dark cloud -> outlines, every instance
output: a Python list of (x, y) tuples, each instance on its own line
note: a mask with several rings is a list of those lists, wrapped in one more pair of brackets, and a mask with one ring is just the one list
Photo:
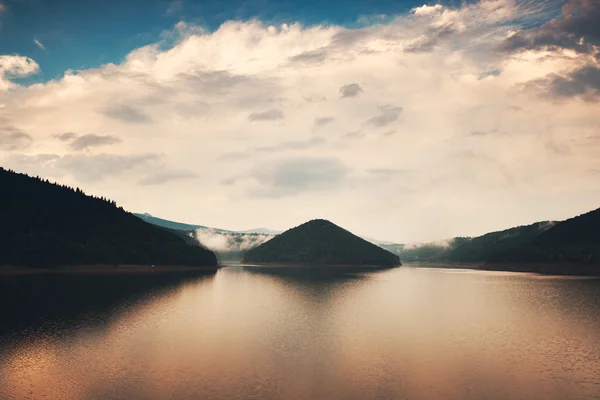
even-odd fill
[(403, 110), (403, 107), (396, 107), (389, 105), (380, 107), (381, 113), (377, 116), (372, 118), (367, 121), (368, 124), (378, 127), (382, 127), (396, 121)]
[(357, 96), (361, 91), (362, 93), (362, 89), (358, 83), (353, 83), (345, 85), (344, 85), (339, 89), (341, 97), (342, 98), (346, 98), (353, 97)]
[(198, 175), (192, 172), (188, 171), (171, 171), (169, 172), (162, 172), (155, 174), (149, 176), (139, 181), (139, 184), (148, 186), (149, 185), (153, 185), (162, 184), (173, 181), (187, 180), (192, 179), (198, 178)]
[(72, 132), (66, 132), (64, 133), (52, 135), (56, 138), (61, 141), (70, 141), (74, 139), (78, 136), (76, 133)]
[(321, 127), (326, 125), (334, 121), (336, 119), (333, 117), (327, 116), (329, 117), (319, 117), (315, 118), (314, 122), (314, 126), (317, 127)]
[(105, 135), (88, 134), (78, 137), (72, 141), (69, 147), (73, 150), (78, 151), (87, 149), (91, 147), (103, 146), (116, 144), (121, 143), (121, 139), (113, 136)]
[(151, 121), (150, 117), (138, 110), (130, 106), (124, 105), (119, 105), (117, 106), (111, 106), (102, 110), (103, 114), (111, 118), (116, 119), (128, 123), (146, 123)]
[(549, 93), (554, 96), (559, 97), (580, 97), (589, 101), (600, 101), (600, 68), (593, 66), (586, 66), (562, 75), (556, 74), (551, 74), (545, 77), (528, 83), (527, 86), (535, 89), (544, 93)]
[(562, 8), (562, 17), (552, 20), (536, 28), (518, 32), (504, 41), (501, 46), (502, 51), (512, 52), (526, 50), (534, 50), (546, 48), (551, 49), (571, 49), (581, 53), (597, 53), (597, 48), (593, 47), (600, 45), (600, 0), (569, 0)]
[(251, 113), (247, 118), (251, 121), (262, 121), (279, 120), (284, 118), (284, 115), (282, 111), (278, 109), (271, 109), (263, 111)]
[(382, 136), (391, 136), (396, 134), (398, 132), (395, 130), (390, 130), (388, 131), (384, 132), (383, 131)]
[(325, 47), (314, 50), (304, 52), (289, 58), (289, 61), (293, 63), (314, 64), (321, 63), (327, 59), (328, 55), (328, 49)]
[(281, 197), (293, 195), (303, 192), (311, 191), (330, 190), (339, 187), (347, 178), (349, 170), (342, 161), (336, 158), (300, 158), (298, 159), (286, 161), (274, 166), (270, 164), (252, 174), (250, 177), (262, 184), (262, 188), (253, 194), (263, 197)]
[(0, 128), (0, 149), (6, 151), (11, 151), (24, 149), (30, 146), (33, 142), (32, 137), (26, 133), (16, 128), (10, 127)]

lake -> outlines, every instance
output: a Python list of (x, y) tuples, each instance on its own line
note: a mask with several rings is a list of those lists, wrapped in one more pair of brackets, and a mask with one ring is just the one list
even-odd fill
[(290, 270), (276, 273), (238, 267), (221, 269), (214, 275), (201, 277), (145, 276), (0, 276), (0, 399), (226, 399), (436, 399), (600, 399), (600, 280), (512, 273), (406, 267), (369, 273), (351, 274)]

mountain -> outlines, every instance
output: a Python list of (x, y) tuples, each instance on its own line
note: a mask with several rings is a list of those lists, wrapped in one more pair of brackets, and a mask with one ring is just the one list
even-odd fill
[(525, 246), (530, 246), (531, 242), (534, 238), (552, 227), (556, 223), (549, 221), (544, 221), (525, 226), (521, 226), (501, 231), (489, 233), (475, 238), (465, 240), (461, 243), (450, 248), (445, 252), (437, 256), (451, 261), (470, 262), (489, 261), (506, 258), (509, 255), (519, 251)]
[(414, 246), (384, 246), (397, 253), (402, 261), (429, 261), (455, 263), (475, 263), (486, 269), (564, 274), (587, 274), (596, 275), (600, 274), (600, 208), (564, 221), (546, 221), (490, 233), (474, 238), (457, 237), (443, 244), (431, 243)]
[(317, 265), (392, 266), (399, 266), (400, 262), (397, 256), (353, 234), (326, 220), (316, 219), (305, 223), (297, 227), (290, 229), (257, 247), (246, 252), (244, 256), (244, 262), (278, 264)]
[(189, 224), (171, 221), (155, 217), (147, 213), (142, 214), (138, 213), (133, 213), (133, 215), (143, 220), (148, 223), (165, 228), (179, 230), (188, 231), (192, 231), (198, 229), (209, 229), (205, 226)]
[(145, 222), (108, 200), (87, 195), (78, 189), (74, 189), (0, 168), (0, 265), (10, 265), (44, 267), (64, 265), (115, 264), (217, 266), (217, 259), (213, 252), (202, 247), (187, 245), (183, 238)]
[(176, 222), (156, 217), (153, 216), (147, 213), (132, 213), (137, 217), (145, 221), (154, 225), (166, 228), (187, 231), (193, 231), (199, 229), (208, 229), (214, 232), (223, 233), (246, 234), (255, 234), (276, 235), (282, 232), (262, 227), (258, 228), (240, 231), (228, 230), (198, 225)]

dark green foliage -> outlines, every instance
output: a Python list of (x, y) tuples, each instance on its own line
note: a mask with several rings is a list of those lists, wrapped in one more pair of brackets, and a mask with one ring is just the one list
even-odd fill
[(216, 265), (217, 261), (214, 253), (203, 248), (187, 245), (181, 237), (149, 224), (116, 206), (114, 201), (85, 195), (79, 188), (74, 189), (0, 168), (0, 265), (22, 265), (40, 267), (48, 267), (60, 265), (109, 264), (138, 264), (207, 266)]
[(313, 220), (287, 231), (259, 246), (246, 252), (244, 261), (249, 262), (283, 264), (328, 265), (365, 265), (396, 266), (400, 265), (399, 257), (367, 241), (362, 239), (326, 220)]
[(447, 248), (437, 246), (432, 244), (416, 247), (409, 250), (399, 248), (400, 259), (410, 261), (441, 261), (476, 263), (485, 263), (486, 268), (566, 274), (600, 274), (600, 208), (588, 213), (560, 222), (542, 222), (491, 233), (476, 238), (455, 238)]
[(505, 255), (516, 253), (525, 245), (530, 243), (532, 239), (552, 227), (553, 222), (540, 222), (530, 225), (517, 227), (497, 232), (489, 233), (466, 241), (447, 252), (441, 255), (444, 259), (453, 261), (468, 262), (490, 261), (501, 258)]

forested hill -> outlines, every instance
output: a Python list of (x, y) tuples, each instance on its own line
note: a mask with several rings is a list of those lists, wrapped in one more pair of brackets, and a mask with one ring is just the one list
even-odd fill
[(319, 219), (310, 221), (281, 234), (255, 248), (248, 251), (243, 258), (248, 262), (284, 264), (321, 265), (396, 266), (400, 265), (399, 257), (357, 236), (328, 221)]
[(181, 237), (145, 222), (119, 207), (112, 201), (87, 195), (78, 189), (74, 189), (0, 168), (0, 265), (13, 265), (43, 267), (50, 267), (62, 265), (116, 264), (214, 266), (218, 263), (214, 253), (202, 247), (187, 245)]
[(600, 209), (595, 210), (561, 222), (547, 221), (490, 233), (474, 238), (456, 238), (443, 244), (429, 243), (408, 248), (398, 246), (394, 249), (402, 261), (419, 261), (480, 263), (489, 269), (495, 269), (570, 274), (600, 274)]

